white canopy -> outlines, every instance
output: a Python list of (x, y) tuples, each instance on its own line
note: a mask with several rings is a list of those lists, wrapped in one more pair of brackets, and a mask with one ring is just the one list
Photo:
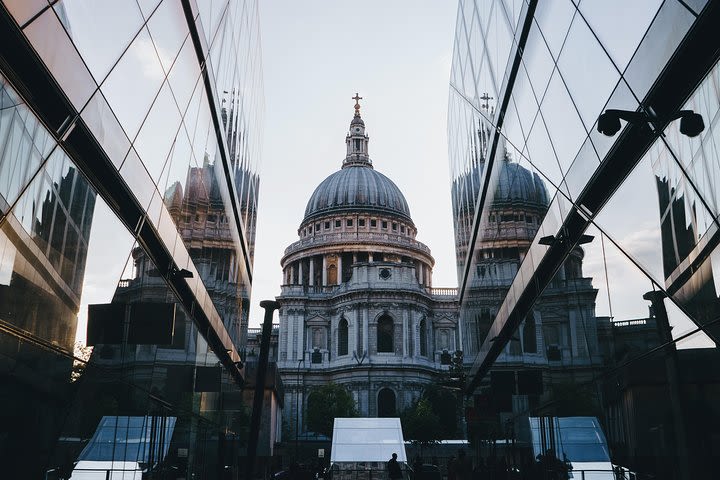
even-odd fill
[(397, 453), (399, 462), (407, 462), (403, 434), (399, 418), (335, 418), (332, 442), (331, 463), (350, 462), (387, 462), (391, 457), (392, 453)]

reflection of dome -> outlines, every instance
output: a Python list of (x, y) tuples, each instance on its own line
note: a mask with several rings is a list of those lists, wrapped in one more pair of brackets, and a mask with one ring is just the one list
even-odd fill
[(494, 199), (494, 203), (513, 202), (522, 202), (546, 206), (549, 204), (548, 193), (544, 182), (537, 173), (533, 173), (519, 164), (504, 160), (502, 164)]
[(321, 182), (309, 199), (306, 209), (304, 222), (313, 217), (340, 211), (359, 211), (383, 213), (403, 217), (411, 221), (410, 212), (405, 198), (401, 191), (389, 178), (373, 169), (370, 165), (349, 165), (334, 173)]

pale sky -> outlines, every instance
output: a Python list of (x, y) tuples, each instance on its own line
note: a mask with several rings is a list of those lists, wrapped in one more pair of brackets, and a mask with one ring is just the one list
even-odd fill
[(457, 286), (452, 219), (447, 139), (447, 99), (457, 2), (447, 0), (374, 0), (359, 2), (340, 0), (269, 0), (260, 2), (260, 11), (265, 97), (264, 137), (250, 326), (262, 323), (263, 311), (257, 303), (279, 295), (282, 278), (280, 262), (284, 249), (298, 239), (297, 232), (309, 197), (321, 181), (340, 168), (345, 154), (345, 137), (354, 112), (352, 96), (357, 92), (363, 97), (361, 113), (370, 137), (369, 152), (375, 168), (393, 180), (405, 195), (418, 231), (418, 240), (429, 246), (435, 259), (433, 285), (439, 287)]

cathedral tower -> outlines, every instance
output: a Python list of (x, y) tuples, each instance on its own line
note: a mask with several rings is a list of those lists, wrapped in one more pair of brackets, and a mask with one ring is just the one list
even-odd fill
[(281, 294), (277, 299), (281, 304), (278, 366), (285, 386), (286, 423), (290, 431), (307, 432), (303, 414), (314, 388), (331, 382), (342, 385), (351, 393), (361, 417), (397, 416), (421, 396), (427, 386), (435, 382), (447, 367), (447, 353), (460, 349), (462, 340), (458, 330), (456, 290), (432, 288), (433, 258), (428, 247), (416, 239), (417, 230), (404, 195), (393, 181), (375, 169), (368, 153), (369, 138), (360, 111), (359, 97), (356, 93), (355, 111), (346, 139), (346, 155), (339, 170), (323, 180), (311, 195), (298, 230), (299, 240), (287, 247), (282, 258), (283, 282)]

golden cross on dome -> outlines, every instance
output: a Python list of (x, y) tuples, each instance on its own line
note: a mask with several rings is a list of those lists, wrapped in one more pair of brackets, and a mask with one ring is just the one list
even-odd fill
[(354, 97), (351, 98), (356, 101), (354, 108), (355, 108), (355, 116), (360, 116), (359, 109), (360, 111), (360, 107), (359, 100), (364, 98), (362, 96), (361, 98), (357, 92), (356, 93)]

